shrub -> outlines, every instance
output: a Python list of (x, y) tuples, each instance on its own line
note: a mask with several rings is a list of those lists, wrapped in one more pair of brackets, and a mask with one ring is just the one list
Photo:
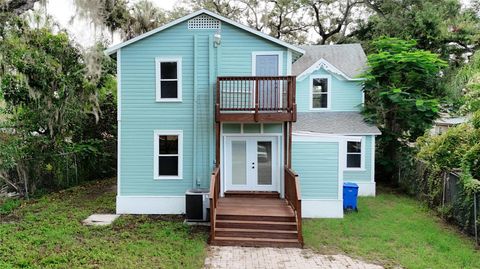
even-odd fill
[[(407, 189), (411, 193), (415, 193), (422, 199), (427, 201), (430, 207), (437, 209), (440, 214), (447, 219), (454, 221), (469, 232), (473, 232), (473, 222), (475, 218), (473, 214), (473, 197), (475, 193), (480, 193), (480, 148), (480, 132), (475, 123), (477, 119), (474, 117), (471, 123), (464, 124), (451, 128), (441, 135), (433, 136), (426, 134), (417, 140), (416, 149), (417, 152), (415, 158), (404, 166), (404, 175), (401, 186)], [(455, 200), (450, 204), (443, 205), (445, 177), (452, 171), (459, 171), (460, 175), (455, 186), (450, 190), (455, 192)]]

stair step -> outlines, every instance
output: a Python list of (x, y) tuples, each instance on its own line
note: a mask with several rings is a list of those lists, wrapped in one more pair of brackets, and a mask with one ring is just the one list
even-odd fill
[(281, 199), (262, 198), (252, 197), (243, 198), (241, 197), (223, 197), (218, 199), (218, 206), (226, 206), (231, 205), (229, 206), (244, 207), (246, 206), (251, 207), (269, 207), (273, 206), (275, 207), (280, 206), (285, 207), (283, 206), (288, 206), (288, 204), (285, 200)]
[(216, 228), (215, 233), (217, 237), (238, 237), (259, 238), (282, 239), (297, 239), (298, 237), (297, 231), (289, 230), (275, 230), (267, 229), (269, 230), (259, 229), (251, 229), (229, 228)]
[(217, 236), (211, 243), (212, 245), (225, 246), (240, 246), (261, 247), (265, 246), (272, 247), (301, 247), (301, 245), (297, 239), (280, 239), (262, 238), (240, 237), (221, 237)]
[(249, 198), (267, 198), (278, 199), (280, 198), (280, 194), (278, 192), (258, 191), (227, 191), (224, 193), (225, 197), (230, 197)]
[(216, 220), (216, 227), (221, 228), (229, 228), (252, 229), (261, 229), (268, 230), (266, 229), (279, 230), (297, 230), (297, 226), (296, 222), (291, 222), (269, 221), (247, 220)]
[(217, 214), (217, 220), (235, 220), (256, 221), (260, 221), (281, 222), (295, 222), (296, 219), (295, 216), (264, 216), (246, 215), (242, 215), (222, 214)]

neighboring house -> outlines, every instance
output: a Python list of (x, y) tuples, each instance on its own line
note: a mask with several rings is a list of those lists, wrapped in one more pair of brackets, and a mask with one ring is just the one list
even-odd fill
[(447, 114), (443, 114), (439, 119), (435, 120), (432, 128), (430, 132), (431, 135), (439, 135), (445, 132), (450, 128), (467, 122), (468, 121), (468, 117), (451, 117)]
[(117, 60), (118, 84), (118, 180), (117, 213), (136, 214), (180, 214), (185, 212), (185, 191), (192, 188), (210, 188), (210, 208), (212, 224), (211, 240), (218, 244), (267, 245), (275, 241), (279, 245), (294, 246), (302, 243), (301, 228), (301, 217), (343, 217), (342, 198), (342, 185), (344, 180), (359, 183), (361, 195), (375, 195), (374, 161), (375, 135), (380, 134), (378, 128), (365, 124), (359, 112), (363, 102), (362, 81), (358, 76), (365, 67), (366, 57), (360, 45), (316, 46), (298, 47), (271, 37), (211, 12), (200, 10), (135, 38), (110, 48), (106, 52)]

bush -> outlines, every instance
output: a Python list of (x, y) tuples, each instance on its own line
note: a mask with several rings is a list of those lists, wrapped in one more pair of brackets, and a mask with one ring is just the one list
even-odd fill
[[(473, 215), (474, 194), (480, 195), (480, 149), (480, 129), (476, 128), (475, 119), (470, 123), (459, 125), (438, 136), (432, 136), (426, 134), (417, 140), (415, 157), (410, 158), (408, 162), (403, 162), (402, 168), (403, 174), (399, 185), (410, 193), (416, 195), (421, 199), (427, 202), (430, 207), (434, 208), (445, 218), (455, 222), (466, 231), (473, 233), (473, 222), (478, 216)], [(450, 172), (459, 172), (459, 178), (452, 178)], [(444, 201), (447, 194), (454, 201)], [(449, 185), (452, 181), (454, 186)]]

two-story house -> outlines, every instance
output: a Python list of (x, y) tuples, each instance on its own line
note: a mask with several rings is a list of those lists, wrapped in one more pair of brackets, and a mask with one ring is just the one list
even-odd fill
[(117, 60), (118, 92), (118, 177), (117, 214), (180, 214), (185, 212), (185, 190), (193, 188), (210, 188), (211, 243), (222, 244), (294, 246), (302, 244), (301, 219), (315, 217), (343, 217), (342, 198), (342, 185), (345, 180), (358, 183), (361, 195), (375, 195), (374, 163), (376, 127), (366, 124), (359, 112), (363, 103), (362, 80), (359, 76), (365, 67), (366, 58), (360, 44), (298, 47), (279, 40), (209, 11), (201, 10), (110, 48), (106, 52)]

